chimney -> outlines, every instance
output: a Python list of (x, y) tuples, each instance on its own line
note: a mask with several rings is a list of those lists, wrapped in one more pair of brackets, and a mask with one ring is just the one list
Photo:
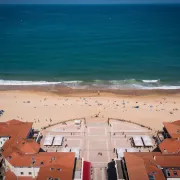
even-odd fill
[(153, 159), (156, 160), (156, 156), (153, 156)]
[(167, 153), (167, 149), (164, 149), (164, 153)]

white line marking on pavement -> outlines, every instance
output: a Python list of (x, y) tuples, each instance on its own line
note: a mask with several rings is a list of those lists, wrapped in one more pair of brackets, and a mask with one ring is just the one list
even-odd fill
[(110, 157), (108, 149), (109, 150), (108, 142), (106, 142), (107, 150), (107, 152), (108, 162), (110, 162)]

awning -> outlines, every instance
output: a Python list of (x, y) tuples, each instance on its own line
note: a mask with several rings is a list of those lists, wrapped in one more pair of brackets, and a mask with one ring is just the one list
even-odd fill
[(140, 136), (135, 136), (133, 137), (134, 145), (138, 147), (144, 146), (143, 145), (143, 144), (142, 140)]
[(53, 145), (58, 146), (62, 146), (63, 138), (65, 138), (59, 135), (56, 135), (53, 142)]
[(52, 145), (53, 139), (54, 137), (51, 135), (47, 135), (45, 138), (43, 145), (46, 146), (47, 146), (50, 145), (48, 146)]
[(142, 136), (142, 140), (143, 140), (145, 146), (153, 146), (153, 143), (151, 137), (146, 135), (147, 136)]
[(75, 120), (75, 122), (74, 120), (75, 124), (80, 124), (81, 122), (81, 120)]
[(83, 164), (83, 180), (90, 180), (91, 178), (91, 163), (86, 161), (84, 161)]

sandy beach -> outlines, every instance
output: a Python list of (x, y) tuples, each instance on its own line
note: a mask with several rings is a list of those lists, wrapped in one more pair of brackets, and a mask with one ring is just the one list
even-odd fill
[(100, 94), (92, 92), (93, 93), (88, 92), (78, 93), (59, 94), (50, 92), (34, 91), (13, 90), (9, 91), (0, 91), (0, 109), (2, 109), (6, 112), (0, 117), (0, 122), (6, 121), (12, 119), (18, 119), (24, 121), (29, 121), (34, 122), (34, 129), (40, 129), (45, 126), (58, 122), (76, 118), (81, 118), (85, 117), (88, 122), (104, 122), (108, 120), (108, 118), (114, 118), (128, 120), (150, 127), (155, 130), (162, 130), (162, 121), (171, 121), (178, 120), (180, 116), (180, 94), (177, 93), (173, 94), (155, 94), (151, 93), (150, 95), (147, 94), (142, 96), (140, 95), (128, 95), (108, 93), (104, 93), (100, 92)]

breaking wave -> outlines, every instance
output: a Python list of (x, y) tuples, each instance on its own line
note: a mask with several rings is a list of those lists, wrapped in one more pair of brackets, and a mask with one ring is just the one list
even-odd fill
[(70, 87), (76, 89), (84, 89), (88, 88), (88, 89), (92, 88), (107, 89), (141, 89), (148, 90), (165, 89), (169, 90), (176, 89), (180, 89), (180, 82), (175, 83), (171, 84), (166, 82), (162, 82), (160, 79), (156, 80), (142, 80), (130, 79), (127, 79), (123, 80), (103, 80), (83, 81), (56, 81), (58, 82), (51, 81), (53, 82), (45, 81), (27, 81), (7, 80), (0, 80), (0, 85), (3, 86), (32, 86), (51, 85), (65, 86)]

